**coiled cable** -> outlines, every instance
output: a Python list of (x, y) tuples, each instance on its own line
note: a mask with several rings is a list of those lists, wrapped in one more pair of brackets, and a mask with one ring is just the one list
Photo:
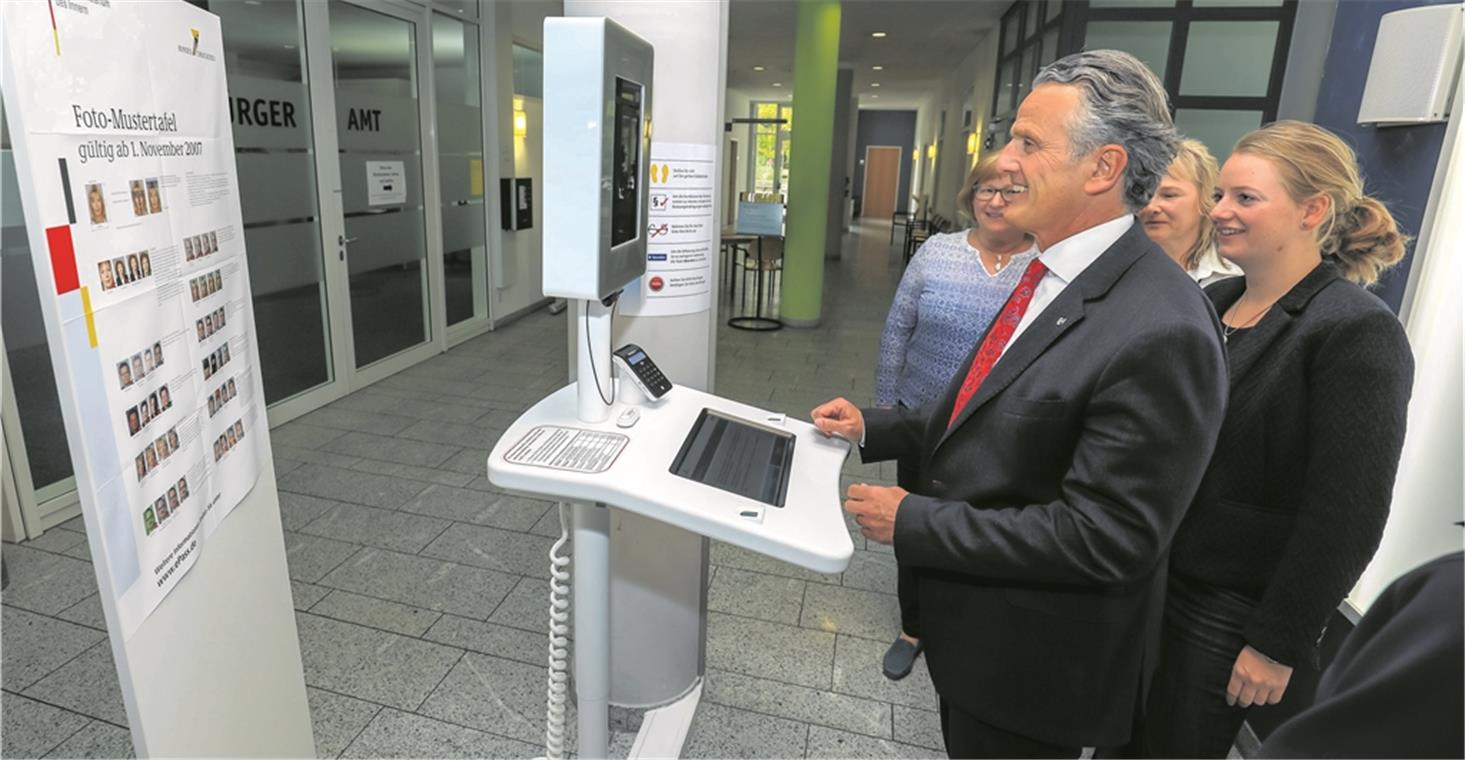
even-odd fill
[(562, 502), (558, 506), (561, 534), (550, 550), (551, 571), (550, 586), (550, 610), (547, 707), (545, 745), (548, 760), (563, 760), (570, 657), (569, 652), (570, 565), (571, 561), (569, 553), (563, 551), (569, 540), (568, 526), (570, 505)]

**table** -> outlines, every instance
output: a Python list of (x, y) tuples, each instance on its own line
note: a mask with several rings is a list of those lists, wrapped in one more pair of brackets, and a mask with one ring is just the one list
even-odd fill
[(763, 239), (767, 236), (757, 235), (756, 255), (757, 263), (755, 273), (755, 309), (752, 315), (746, 314), (730, 317), (727, 322), (728, 326), (738, 329), (754, 331), (772, 331), (782, 329), (783, 323), (778, 319), (770, 316), (766, 316), (763, 312), (764, 294), (764, 277), (765, 269), (764, 262)]

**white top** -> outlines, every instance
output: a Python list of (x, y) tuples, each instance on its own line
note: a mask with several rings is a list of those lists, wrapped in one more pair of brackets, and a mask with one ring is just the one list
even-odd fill
[(1048, 270), (1036, 286), (1034, 294), (1022, 319), (1004, 347), (1002, 355), (1062, 292), (1075, 279), (1114, 243), (1127, 232), (1134, 223), (1134, 216), (1128, 212), (1116, 218), (1082, 231), (1052, 245), (1038, 256)]
[(1187, 273), (1203, 288), (1215, 282), (1231, 277), (1240, 276), (1244, 274), (1238, 266), (1220, 256), (1212, 244), (1202, 254), (1196, 268)]
[[(655, 405), (616, 403), (607, 420), (595, 424), (578, 421), (576, 387), (573, 383), (543, 399), (517, 419), (497, 442), (487, 461), (490, 482), (501, 488), (553, 500), (603, 503), (826, 574), (842, 573), (852, 556), (853, 542), (842, 512), (840, 472), (851, 447), (843, 439), (827, 437), (807, 423), (683, 386), (675, 386)], [(670, 469), (687, 435), (704, 407), (759, 425), (794, 434), (795, 442), (784, 507), (776, 507), (672, 474)], [(583, 472), (509, 461), (507, 456), (541, 425), (580, 429), (629, 438), (602, 472)], [(640, 410), (639, 421), (631, 428), (617, 428), (616, 419), (629, 405)]]

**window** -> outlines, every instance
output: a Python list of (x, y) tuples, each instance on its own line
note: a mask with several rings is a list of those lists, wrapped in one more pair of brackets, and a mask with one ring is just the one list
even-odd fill
[(755, 102), (751, 104), (752, 118), (765, 123), (754, 123), (754, 153), (752, 167), (751, 193), (755, 199), (759, 196), (778, 195), (780, 200), (786, 195), (791, 157), (791, 136), (793, 116), (792, 105), (769, 102)]

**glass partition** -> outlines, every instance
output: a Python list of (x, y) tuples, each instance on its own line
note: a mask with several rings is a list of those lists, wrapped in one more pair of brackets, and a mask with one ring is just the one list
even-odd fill
[(433, 62), (437, 117), (441, 215), (442, 219), (446, 322), (449, 326), (486, 314), (488, 278), (484, 191), (485, 173), (482, 131), (481, 72), (477, 26), (435, 13), (432, 20)]

